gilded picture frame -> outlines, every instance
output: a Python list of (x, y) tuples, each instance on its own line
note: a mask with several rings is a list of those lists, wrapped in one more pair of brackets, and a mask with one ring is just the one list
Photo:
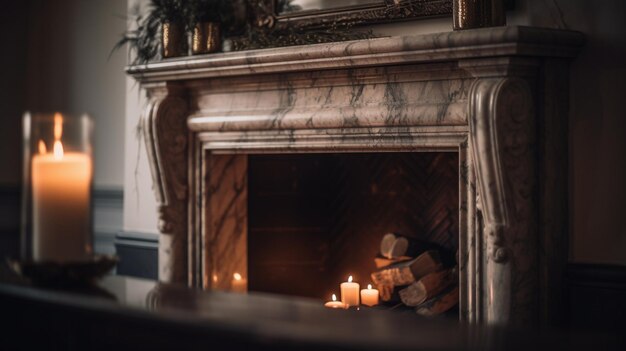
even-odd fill
[(366, 2), (362, 4), (326, 9), (283, 12), (279, 9), (289, 6), (290, 0), (248, 0), (249, 9), (251, 10), (255, 25), (261, 27), (285, 27), (288, 22), (291, 27), (308, 28), (322, 28), (339, 25), (353, 26), (383, 23), (448, 16), (452, 15), (453, 4), (452, 0), (382, 0), (374, 2)]

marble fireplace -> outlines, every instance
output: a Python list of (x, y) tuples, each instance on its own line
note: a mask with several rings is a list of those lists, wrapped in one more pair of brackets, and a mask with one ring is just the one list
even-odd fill
[(248, 277), (251, 265), (248, 247), (255, 230), (249, 197), (254, 186), (259, 163), (290, 158), (307, 165), (307, 157), (357, 157), (361, 155), (388, 155), (392, 158), (450, 154), (456, 167), (452, 193), (456, 193), (454, 210), (456, 243), (459, 250), (460, 320), (471, 323), (550, 323), (559, 319), (563, 270), (567, 256), (567, 180), (568, 64), (584, 41), (581, 33), (525, 27), (499, 27), (476, 30), (239, 52), (167, 60), (127, 68), (147, 92), (148, 100), (142, 119), (142, 130), (150, 157), (156, 197), (160, 205), (159, 279), (209, 289), (231, 289), (231, 276), (236, 272)]

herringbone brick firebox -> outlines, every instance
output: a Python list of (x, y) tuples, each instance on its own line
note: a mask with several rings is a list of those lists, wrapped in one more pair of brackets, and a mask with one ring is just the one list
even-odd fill
[(379, 251), (381, 237), (388, 232), (399, 233), (435, 244), (445, 253), (447, 261), (453, 261), (458, 246), (459, 180), (459, 163), (457, 153), (449, 152), (405, 153), (345, 153), (282, 155), (248, 155), (248, 282), (250, 290), (321, 298), (328, 296), (351, 274), (364, 285), (370, 282), (370, 273), (376, 270), (373, 259)]

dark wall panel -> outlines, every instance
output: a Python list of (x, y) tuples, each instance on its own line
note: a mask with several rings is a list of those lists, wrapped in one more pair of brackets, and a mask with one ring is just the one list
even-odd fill
[(626, 266), (590, 264), (569, 264), (567, 274), (568, 293), (567, 297), (569, 316), (566, 316), (569, 321), (569, 328), (576, 330), (626, 330)]

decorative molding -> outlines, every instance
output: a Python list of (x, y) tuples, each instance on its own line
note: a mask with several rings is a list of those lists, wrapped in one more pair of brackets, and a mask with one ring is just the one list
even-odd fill
[[(550, 314), (542, 312), (557, 299), (559, 292), (548, 289), (545, 280), (563, 281), (556, 268), (544, 276), (542, 252), (550, 252), (564, 232), (546, 233), (547, 227), (537, 222), (555, 212), (541, 203), (549, 193), (542, 177), (551, 166), (537, 155), (546, 142), (547, 124), (565, 115), (546, 112), (547, 100), (559, 93), (542, 78), (564, 79), (568, 72), (546, 65), (546, 61), (573, 57), (584, 40), (581, 33), (521, 27), (503, 27), (447, 33), (316, 45), (241, 53), (229, 53), (129, 67), (128, 72), (144, 85), (150, 99), (142, 122), (157, 196), (161, 207), (159, 279), (208, 288), (229, 288), (227, 284), (207, 282), (218, 271), (218, 279), (226, 279), (234, 269), (242, 269), (245, 251), (237, 249), (229, 256), (226, 242), (240, 248), (243, 209), (229, 212), (227, 206), (242, 207), (245, 153), (260, 153), (428, 151), (459, 152), (459, 268), (461, 319), (472, 323), (515, 324), (531, 325)], [(212, 156), (241, 161), (236, 167), (214, 167)], [(229, 230), (214, 230), (221, 217), (229, 217)], [(562, 173), (552, 172), (549, 181), (564, 181)], [(560, 204), (566, 194), (557, 191), (553, 203)], [(561, 151), (567, 149), (566, 139), (555, 139)], [(559, 255), (550, 265), (560, 265), (566, 258)], [(230, 182), (220, 181), (220, 173), (227, 174)], [(539, 241), (548, 235), (555, 237), (550, 241)], [(549, 102), (560, 106), (562, 98)]]
[(158, 228), (161, 234), (159, 249), (159, 280), (167, 282), (187, 283), (187, 200), (188, 196), (187, 161), (188, 134), (186, 126), (187, 104), (183, 94), (184, 90), (178, 85), (168, 83), (147, 87), (148, 102), (141, 119), (141, 126), (150, 163), (153, 180), (153, 187), (159, 207), (159, 219)]
[(483, 234), (486, 249), (483, 273), (488, 279), (483, 282), (488, 306), (484, 318), (489, 323), (498, 323), (516, 321), (528, 324), (537, 319), (537, 302), (534, 296), (537, 290), (537, 259), (535, 201), (534, 145), (535, 141), (533, 101), (528, 82), (514, 77), (478, 78), (470, 90), (470, 140), (473, 152), (484, 221)]
[(276, 12), (276, 0), (255, 0), (258, 10), (253, 13), (257, 25), (267, 25), (276, 23), (276, 27), (283, 27), (288, 24), (304, 29), (311, 28), (328, 27), (332, 25), (369, 25), (379, 23), (413, 20), (452, 15), (452, 2), (445, 0), (404, 0), (400, 1), (386, 0), (381, 0), (377, 3), (373, 3), (362, 5), (354, 5), (336, 9), (293, 12), (281, 15)]
[(115, 247), (119, 260), (116, 273), (120, 275), (125, 275), (150, 279), (158, 279), (159, 234), (121, 231), (115, 237)]
[(113, 187), (95, 187), (92, 193), (96, 206), (119, 207), (123, 204), (123, 199), (124, 193), (123, 188)]
[[(532, 134), (532, 100), (527, 86), (521, 79), (511, 78), (493, 78), (489, 79), (477, 79), (470, 91), (470, 116), (470, 142), (472, 143), (478, 176), (485, 223), (486, 238), (490, 238), (487, 243), (488, 258), (498, 263), (506, 263), (511, 256), (505, 242), (506, 232), (517, 225), (519, 221), (515, 213), (521, 211), (528, 213), (528, 204), (532, 191), (532, 162), (531, 158)], [(523, 173), (512, 176), (506, 173), (513, 168), (518, 169)], [(526, 204), (523, 209), (519, 208), (518, 200), (520, 195)], [(510, 189), (521, 185), (525, 189)], [(530, 170), (524, 166), (531, 166)]]
[(285, 73), (317, 70), (365, 67), (464, 60), (480, 57), (553, 57), (570, 58), (575, 57), (580, 47), (584, 42), (584, 35), (578, 32), (539, 28), (512, 26), (499, 27), (411, 36), (383, 38), (268, 49), (223, 53), (173, 60), (168, 60), (127, 67), (126, 72), (142, 83), (247, 75), (255, 75), (265, 73)]
[(94, 251), (103, 254), (115, 254), (115, 246), (114, 244), (116, 233), (122, 229), (123, 223), (123, 189), (119, 188), (105, 187), (95, 187), (93, 191), (94, 233), (93, 241)]

